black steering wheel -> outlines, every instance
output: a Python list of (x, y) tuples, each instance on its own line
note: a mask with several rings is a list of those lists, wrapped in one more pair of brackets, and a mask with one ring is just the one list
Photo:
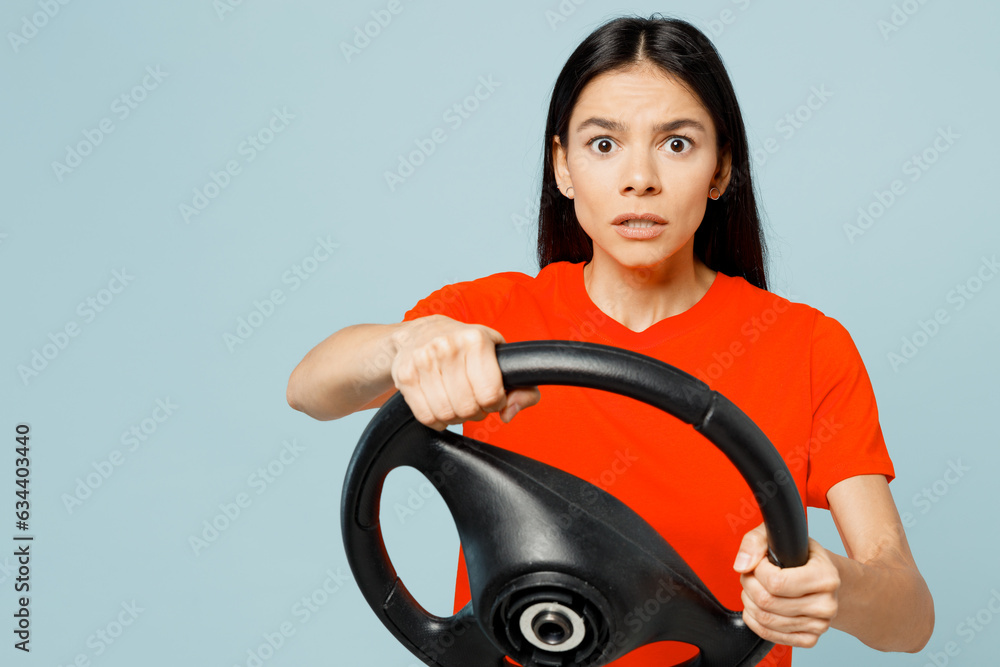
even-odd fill
[[(592, 484), (541, 462), (446, 430), (439, 432), (418, 422), (399, 391), (381, 407), (363, 433), (348, 468), (342, 496), (342, 532), (351, 569), (367, 602), (394, 636), (426, 664), (442, 667), (499, 667), (510, 664), (505, 655), (525, 666), (566, 667), (573, 665), (601, 666), (643, 645), (664, 640), (688, 642), (701, 650), (685, 667), (752, 667), (773, 647), (744, 625), (741, 613), (724, 608), (668, 543), (647, 523), (623, 503)], [(752, 489), (769, 488), (760, 507), (767, 530), (770, 560), (782, 568), (804, 565), (808, 558), (808, 538), (804, 508), (788, 469), (764, 433), (734, 404), (699, 380), (663, 362), (631, 351), (594, 343), (544, 340), (496, 344), (496, 354), (506, 389), (549, 384), (597, 388), (637, 399), (691, 424), (728, 457)], [(383, 482), (390, 471), (401, 466), (413, 466), (433, 482), (452, 513), (465, 554), (472, 602), (447, 619), (430, 614), (416, 602), (395, 572), (385, 548), (379, 524), (379, 505)], [(656, 599), (658, 612), (638, 623), (628, 612)]]

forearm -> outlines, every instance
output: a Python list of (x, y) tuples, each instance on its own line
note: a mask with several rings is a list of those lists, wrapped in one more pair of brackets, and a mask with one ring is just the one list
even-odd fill
[(933, 601), (927, 585), (917, 570), (902, 564), (891, 564), (895, 559), (888, 558), (861, 562), (829, 552), (830, 557), (840, 574), (841, 583), (838, 595), (838, 612), (831, 625), (856, 637), (868, 646), (883, 651), (918, 652), (927, 644), (933, 630), (934, 622)]
[(359, 324), (346, 327), (334, 333), (311, 350), (293, 371), (289, 379), (286, 395), (290, 406), (318, 420), (337, 419), (355, 412), (394, 386), (390, 371), (397, 349), (393, 335), (410, 322), (392, 324)]

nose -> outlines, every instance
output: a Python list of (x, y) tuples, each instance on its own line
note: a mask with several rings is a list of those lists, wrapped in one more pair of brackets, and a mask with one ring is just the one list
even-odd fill
[(621, 185), (620, 189), (623, 194), (655, 194), (660, 191), (661, 185), (656, 160), (656, 156), (648, 151), (632, 150), (622, 163)]

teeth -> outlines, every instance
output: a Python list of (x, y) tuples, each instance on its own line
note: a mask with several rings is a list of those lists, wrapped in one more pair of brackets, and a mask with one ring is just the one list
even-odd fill
[(641, 228), (653, 227), (656, 223), (652, 221), (646, 220), (628, 220), (621, 224), (628, 227)]

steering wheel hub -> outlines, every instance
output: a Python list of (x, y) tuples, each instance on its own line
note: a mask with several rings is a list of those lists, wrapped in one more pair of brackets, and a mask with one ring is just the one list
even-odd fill
[(611, 612), (608, 603), (598, 591), (574, 576), (555, 572), (540, 572), (519, 577), (497, 595), (491, 613), (493, 635), (504, 648), (506, 654), (523, 664), (534, 664), (558, 667), (580, 664), (604, 651), (611, 633), (609, 622)]

